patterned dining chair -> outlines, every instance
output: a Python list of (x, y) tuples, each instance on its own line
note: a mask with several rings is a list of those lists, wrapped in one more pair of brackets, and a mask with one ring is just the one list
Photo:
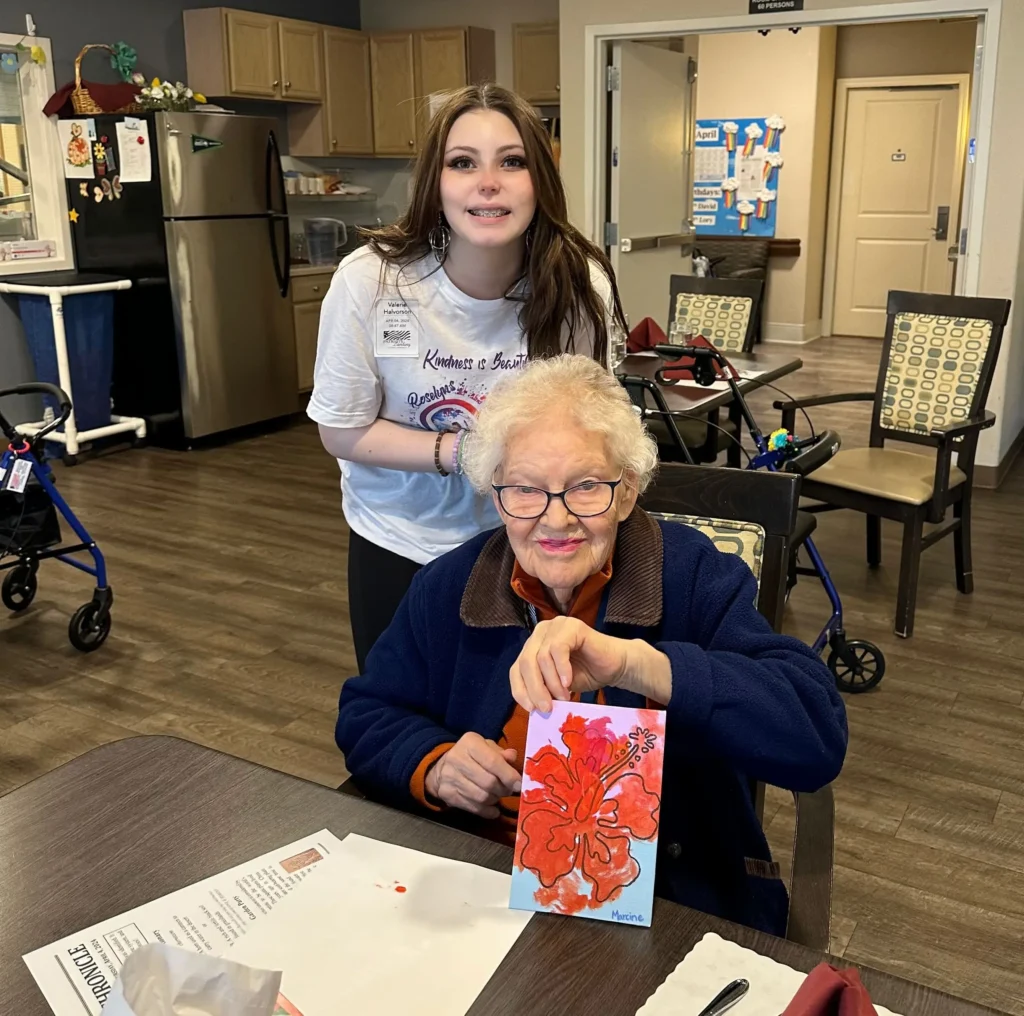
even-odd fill
[(745, 236), (737, 237), (724, 237), (702, 236), (699, 241), (699, 252), (715, 262), (715, 276), (724, 279), (760, 279), (764, 286), (761, 301), (761, 313), (755, 313), (754, 344), (762, 342), (763, 322), (763, 309), (768, 297), (769, 275), (768, 267), (770, 259), (771, 241), (766, 238)]
[(764, 285), (762, 281), (755, 279), (701, 278), (693, 276), (673, 275), (670, 280), (671, 296), (668, 320), (670, 334), (674, 323), (689, 326), (693, 335), (702, 335), (724, 353), (751, 353), (755, 339)]
[[(791, 474), (701, 466), (665, 464), (643, 496), (641, 506), (656, 517), (688, 525), (706, 534), (721, 552), (737, 554), (751, 569), (758, 584), (756, 607), (776, 630), (781, 630), (787, 560), (797, 530), (801, 477)], [(813, 949), (829, 950), (834, 854), (834, 795), (830, 784), (813, 793), (793, 793), (796, 814), (792, 858), (790, 905), (786, 938)], [(764, 785), (751, 780), (751, 790), (759, 816), (763, 819)]]
[[(957, 586), (964, 595), (973, 592), (971, 548), (971, 503), (975, 458), (980, 432), (994, 424), (996, 417), (985, 406), (1011, 301), (891, 291), (888, 299), (887, 322), (875, 390), (774, 402), (782, 412), (782, 426), (793, 429), (798, 410), (846, 402), (873, 402), (869, 447), (843, 449), (803, 481), (803, 495), (820, 503), (806, 510), (853, 509), (867, 515), (867, 558), (870, 568), (881, 565), (881, 518), (899, 521), (904, 528), (894, 633), (908, 638), (913, 632), (921, 552), (952, 532)], [(925, 522), (939, 527), (924, 535)], [(900, 449), (886, 442), (900, 442)]]

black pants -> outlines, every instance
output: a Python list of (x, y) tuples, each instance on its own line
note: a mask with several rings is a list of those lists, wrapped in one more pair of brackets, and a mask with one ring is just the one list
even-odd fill
[(350, 531), (348, 562), (348, 590), (353, 641), (360, 674), (364, 673), (366, 658), (371, 648), (390, 623), (400, 603), (421, 565), (376, 545)]

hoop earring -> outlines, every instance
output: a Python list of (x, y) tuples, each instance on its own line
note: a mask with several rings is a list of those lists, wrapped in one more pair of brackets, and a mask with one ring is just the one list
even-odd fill
[(450, 245), (451, 233), (443, 218), (443, 213), (439, 212), (438, 217), (438, 224), (428, 232), (428, 242), (437, 261), (441, 264), (445, 259)]

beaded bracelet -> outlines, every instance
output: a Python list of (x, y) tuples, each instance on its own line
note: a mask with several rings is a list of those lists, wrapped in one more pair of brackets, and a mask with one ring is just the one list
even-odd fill
[(464, 431), (460, 431), (457, 435), (453, 443), (452, 450), (450, 472), (457, 475), (460, 471), (458, 468), (458, 463), (459, 449)]
[(442, 467), (440, 455), (441, 445), (446, 432), (441, 430), (437, 435), (434, 452), (434, 464), (437, 471), (441, 476), (449, 476), (449, 471)]
[(464, 475), (463, 458), (464, 448), (466, 444), (470, 439), (469, 435), (469, 431), (464, 431), (460, 433), (455, 451), (456, 459), (456, 467), (455, 471), (460, 475)]

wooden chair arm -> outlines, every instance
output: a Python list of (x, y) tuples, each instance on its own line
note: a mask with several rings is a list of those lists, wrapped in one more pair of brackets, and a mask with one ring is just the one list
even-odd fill
[(834, 798), (831, 784), (815, 792), (794, 794), (796, 813), (789, 917), (786, 935), (787, 939), (819, 951), (829, 950), (834, 854)]
[(956, 440), (972, 432), (977, 432), (992, 427), (996, 421), (996, 416), (994, 412), (985, 409), (981, 415), (942, 427), (932, 429), (931, 436), (948, 441)]
[(796, 415), (798, 410), (839, 403), (861, 401), (874, 401), (876, 394), (873, 390), (869, 392), (860, 392), (838, 393), (830, 395), (811, 396), (793, 400), (777, 400), (773, 403), (773, 407), (782, 413), (782, 427), (791, 432), (794, 428)]

